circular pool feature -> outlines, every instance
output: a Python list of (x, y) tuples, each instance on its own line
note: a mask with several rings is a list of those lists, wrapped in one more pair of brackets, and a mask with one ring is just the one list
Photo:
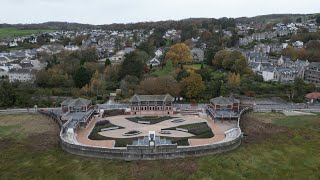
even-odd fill
[(132, 131), (127, 132), (122, 135), (124, 136), (133, 136), (138, 135), (142, 133), (141, 131), (132, 130)]
[(176, 123), (180, 123), (186, 121), (182, 119), (174, 119), (176, 120), (172, 120), (171, 122)]

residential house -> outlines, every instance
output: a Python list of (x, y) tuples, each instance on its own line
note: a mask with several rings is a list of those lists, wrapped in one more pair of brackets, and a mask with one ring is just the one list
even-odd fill
[(317, 86), (320, 86), (320, 62), (311, 62), (306, 68), (304, 72), (304, 80), (307, 82), (312, 83)]
[(9, 75), (8, 71), (5, 70), (0, 68), (0, 79), (1, 79), (8, 76)]
[(163, 56), (163, 52), (162, 49), (159, 48), (155, 53), (156, 58), (157, 57), (159, 57)]
[(80, 49), (78, 46), (72, 45), (67, 45), (63, 48), (67, 51), (76, 51)]
[(36, 78), (35, 77), (37, 71), (32, 69), (11, 69), (9, 72), (9, 81), (12, 82), (18, 81), (23, 82), (32, 81)]
[(161, 64), (159, 60), (155, 57), (156, 58), (151, 59), (147, 64), (149, 66), (156, 67), (154, 66), (159, 66)]
[(204, 51), (199, 48), (194, 48), (191, 50), (191, 54), (193, 62), (194, 63), (199, 63), (204, 61)]
[(303, 48), (304, 44), (302, 41), (296, 41), (292, 43), (293, 47), (298, 48)]

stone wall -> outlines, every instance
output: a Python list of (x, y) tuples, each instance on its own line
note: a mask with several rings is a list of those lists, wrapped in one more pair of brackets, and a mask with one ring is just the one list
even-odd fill
[[(230, 151), (236, 149), (241, 143), (242, 134), (241, 133), (240, 127), (234, 129), (237, 131), (237, 135), (231, 139), (226, 138), (226, 139), (220, 142), (208, 145), (196, 146), (187, 146), (167, 145), (151, 147), (147, 146), (131, 146), (129, 145), (125, 148), (111, 148), (95, 147), (91, 146), (72, 143), (72, 142), (67, 140), (68, 136), (62, 127), (60, 134), (60, 142), (62, 149), (70, 153), (78, 155), (90, 157), (105, 158), (113, 159), (132, 160), (145, 160), (168, 159), (181, 158), (193, 156), (200, 156), (221, 153)], [(241, 116), (250, 110), (251, 109), (246, 109), (241, 112)], [(239, 124), (240, 119), (239, 117), (238, 124)], [(54, 119), (51, 115), (50, 117)]]

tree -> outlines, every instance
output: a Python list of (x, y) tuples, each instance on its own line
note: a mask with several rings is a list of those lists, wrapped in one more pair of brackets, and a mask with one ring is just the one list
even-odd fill
[(181, 69), (177, 75), (177, 80), (180, 81), (185, 78), (187, 78), (190, 74), (186, 69), (182, 69), (182, 71)]
[(298, 23), (302, 23), (302, 18), (300, 17), (296, 19), (297, 24)]
[(204, 69), (199, 69), (195, 71), (197, 74), (201, 75), (201, 76), (204, 82), (205, 81), (210, 81), (211, 79), (211, 72), (209, 68), (202, 68)]
[(99, 92), (99, 90), (103, 89), (101, 87), (103, 86), (103, 82), (101, 78), (101, 76), (97, 70), (96, 70), (91, 79), (90, 83), (90, 87), (92, 91), (92, 92), (96, 92), (97, 96)]
[(121, 65), (120, 72), (119, 70), (120, 79), (121, 79), (128, 75), (135, 76), (139, 78), (141, 77), (141, 76), (144, 72), (144, 65), (145, 65), (143, 61), (140, 56), (139, 51), (135, 51), (126, 55), (125, 59)]
[(111, 61), (107, 58), (105, 62), (105, 67), (109, 66), (110, 64), (111, 66)]
[(180, 93), (180, 87), (177, 81), (171, 76), (161, 76), (163, 77), (153, 78), (148, 78), (142, 81), (141, 82), (137, 89), (137, 93), (142, 94), (147, 94), (156, 95), (163, 94), (167, 94), (167, 93), (173, 96), (178, 96)]
[(0, 85), (0, 107), (6, 107), (4, 108), (11, 107), (15, 104), (16, 98), (16, 92), (12, 84), (7, 81), (2, 81)]
[(231, 89), (235, 91), (237, 89), (239, 89), (240, 85), (240, 74), (232, 73), (231, 72), (228, 76), (228, 82), (227, 80), (228, 85)]
[(219, 51), (216, 53), (212, 62), (212, 64), (218, 67), (218, 68), (222, 68), (223, 67), (222, 63), (225, 58), (226, 58), (229, 53), (230, 52), (226, 50), (222, 50), (220, 51)]
[(138, 78), (134, 76), (129, 75), (127, 76), (123, 79), (122, 80), (120, 83), (120, 88), (123, 96), (124, 95), (125, 97), (129, 97), (133, 95), (135, 91), (135, 90), (139, 83), (139, 79)]
[(106, 67), (104, 73), (105, 73), (106, 85), (106, 89), (112, 91), (116, 90), (118, 88), (119, 84), (119, 82), (118, 84), (120, 77), (119, 78), (120, 67), (121, 69), (120, 65), (111, 65)]
[(87, 84), (90, 83), (91, 75), (90, 73), (85, 67), (81, 66), (76, 72), (74, 76), (73, 75), (73, 79), (75, 83), (76, 87), (81, 88)]
[(320, 23), (320, 15), (319, 13), (316, 17), (316, 21), (319, 25)]
[(183, 43), (178, 43), (180, 44), (173, 45), (170, 49), (166, 54), (166, 58), (165, 56), (166, 61), (169, 60), (170, 60), (175, 64), (181, 63), (184, 64), (192, 61), (191, 51), (189, 47)]
[(82, 66), (85, 62), (86, 62), (98, 60), (99, 57), (98, 56), (96, 48), (87, 48), (87, 49), (79, 51), (79, 57), (81, 61)]
[(203, 91), (205, 90), (204, 82), (202, 81), (202, 77), (198, 74), (193, 74), (188, 77), (182, 80), (181, 85), (183, 92), (185, 96), (186, 97), (190, 99), (198, 99)]
[(246, 71), (248, 67), (247, 60), (246, 61), (245, 57), (241, 57), (238, 59), (236, 59), (234, 65), (232, 67), (232, 72), (239, 73), (241, 75), (243, 75)]

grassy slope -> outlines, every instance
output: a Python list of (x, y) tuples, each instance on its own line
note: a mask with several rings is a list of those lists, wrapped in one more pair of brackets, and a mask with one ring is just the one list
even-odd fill
[[(191, 158), (172, 160), (127, 162), (115, 160), (99, 159), (81, 157), (72, 155), (61, 150), (58, 145), (58, 142), (53, 146), (45, 150), (37, 150), (31, 146), (32, 139), (27, 137), (32, 133), (41, 133), (45, 129), (54, 128), (54, 123), (48, 123), (48, 120), (42, 116), (27, 115), (0, 115), (0, 132), (6, 132), (0, 134), (0, 179), (36, 179), (126, 179), (130, 178), (139, 179), (201, 179), (205, 178), (220, 179), (318, 179), (320, 176), (320, 115), (316, 116), (298, 117), (285, 117), (280, 115), (270, 114), (258, 114), (261, 119), (268, 118), (268, 120), (280, 125), (288, 126), (292, 130), (292, 135), (288, 136), (283, 135), (271, 137), (262, 142), (253, 144), (242, 144), (237, 150), (225, 154)], [(34, 124), (41, 124), (41, 128), (38, 129)], [(20, 136), (15, 136), (15, 132), (19, 132)], [(12, 121), (10, 125), (8, 125), (8, 121)]]
[(11, 37), (26, 36), (39, 33), (45, 32), (49, 32), (56, 31), (51, 29), (43, 30), (21, 30), (14, 28), (0, 28), (0, 37)]

